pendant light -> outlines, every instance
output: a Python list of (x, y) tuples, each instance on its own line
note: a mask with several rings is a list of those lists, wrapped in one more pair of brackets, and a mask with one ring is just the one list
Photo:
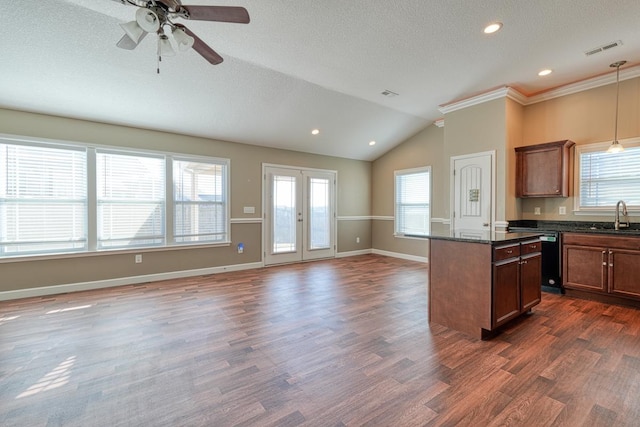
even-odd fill
[(612, 143), (607, 150), (608, 153), (618, 153), (623, 151), (624, 147), (619, 143), (617, 135), (618, 135), (618, 120), (619, 98), (619, 71), (620, 67), (624, 65), (628, 61), (623, 60), (610, 64), (610, 67), (616, 68), (616, 99), (615, 120), (615, 124), (614, 139)]

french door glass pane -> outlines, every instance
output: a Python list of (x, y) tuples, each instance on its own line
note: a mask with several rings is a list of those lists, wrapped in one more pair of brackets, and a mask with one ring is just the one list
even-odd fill
[(296, 252), (296, 246), (296, 178), (291, 176), (282, 176), (274, 175), (272, 184), (273, 186), (273, 228), (272, 232), (273, 238), (273, 242), (272, 253)]
[(329, 194), (329, 187), (330, 183), (328, 179), (318, 178), (309, 178), (309, 209), (310, 213), (309, 218), (310, 224), (309, 231), (310, 235), (309, 242), (309, 249), (327, 249), (330, 245), (330, 217)]

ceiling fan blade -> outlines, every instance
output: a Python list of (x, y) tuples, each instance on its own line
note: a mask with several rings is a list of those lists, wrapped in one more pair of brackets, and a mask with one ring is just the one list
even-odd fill
[(242, 23), (247, 24), (251, 21), (247, 10), (243, 7), (219, 6), (186, 6), (182, 5), (181, 9), (186, 10), (188, 14), (188, 19), (196, 20), (213, 21), (235, 23)]
[(214, 65), (220, 64), (223, 60), (223, 58), (198, 37), (190, 30), (182, 24), (175, 24), (176, 26), (184, 31), (190, 36), (194, 38), (193, 49), (197, 51), (201, 56), (209, 62)]
[(147, 33), (146, 32), (141, 35), (140, 39), (136, 42), (130, 38), (127, 34), (124, 34), (122, 38), (117, 42), (116, 46), (120, 48), (128, 50), (132, 50), (136, 48), (140, 42), (145, 37)]

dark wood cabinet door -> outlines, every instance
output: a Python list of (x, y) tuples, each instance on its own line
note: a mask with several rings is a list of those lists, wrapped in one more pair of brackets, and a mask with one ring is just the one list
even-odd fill
[(516, 174), (516, 197), (569, 197), (570, 165), (570, 148), (575, 144), (569, 140), (548, 143), (516, 148), (517, 167)]
[(564, 286), (569, 289), (585, 290), (603, 292), (607, 292), (605, 271), (607, 262), (607, 250), (601, 247), (597, 247), (573, 245), (563, 245), (563, 266)]
[(614, 249), (609, 251), (608, 255), (609, 279), (609, 292), (615, 294), (626, 297), (630, 297), (640, 299), (640, 251)]
[[(492, 319), (494, 328), (514, 318), (520, 314), (520, 309), (519, 258), (516, 258), (494, 264), (493, 269), (493, 314)], [(538, 288), (541, 283), (538, 282)]]
[(542, 258), (540, 253), (532, 256), (522, 258), (520, 266), (521, 305), (521, 311), (526, 311), (530, 309), (541, 301), (541, 262)]

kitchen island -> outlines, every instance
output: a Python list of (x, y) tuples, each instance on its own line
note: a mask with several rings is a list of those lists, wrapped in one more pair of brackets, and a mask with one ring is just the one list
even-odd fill
[(492, 336), (499, 327), (526, 312), (539, 303), (541, 298), (541, 244), (538, 233), (505, 233), (474, 230), (457, 230), (441, 234), (429, 235), (429, 322), (439, 324), (460, 331), (477, 338), (486, 339)]

